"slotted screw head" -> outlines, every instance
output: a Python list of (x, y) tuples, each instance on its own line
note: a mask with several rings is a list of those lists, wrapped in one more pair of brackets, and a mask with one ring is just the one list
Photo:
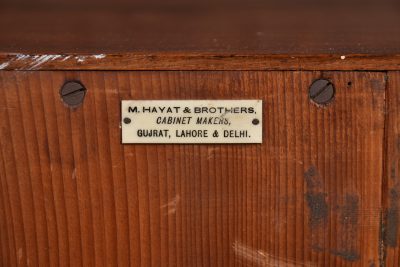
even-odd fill
[(70, 107), (73, 108), (77, 107), (82, 104), (86, 94), (86, 88), (79, 82), (73, 81), (69, 81), (64, 84), (61, 89), (60, 92), (61, 97), (64, 103)]
[(314, 81), (311, 85), (309, 89), (309, 96), (312, 101), (319, 105), (326, 105), (332, 101), (334, 97), (335, 93), (335, 89), (333, 83), (328, 80), (324, 79), (319, 79)]

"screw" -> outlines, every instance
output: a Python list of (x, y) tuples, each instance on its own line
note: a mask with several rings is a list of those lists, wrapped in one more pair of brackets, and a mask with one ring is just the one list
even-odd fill
[(259, 124), (259, 120), (256, 118), (252, 120), (252, 124), (254, 125), (258, 125)]
[(309, 89), (309, 96), (311, 100), (317, 104), (322, 105), (326, 105), (333, 100), (335, 92), (335, 90), (334, 86), (329, 80), (323, 79), (318, 79), (312, 83)]
[(131, 123), (131, 119), (127, 117), (126, 116), (123, 120), (124, 123), (126, 124), (130, 124)]
[(61, 97), (64, 103), (70, 107), (73, 108), (77, 107), (82, 104), (86, 94), (86, 89), (81, 83), (73, 81), (69, 81), (64, 84), (61, 89), (60, 92)]

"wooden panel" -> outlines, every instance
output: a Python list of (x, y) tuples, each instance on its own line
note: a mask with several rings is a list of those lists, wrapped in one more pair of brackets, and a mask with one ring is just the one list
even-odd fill
[[(203, 1), (193, 0), (150, 1), (134, 0), (117, 3), (112, 0), (103, 0), (89, 3), (94, 0), (70, 1), (66, 0), (48, 1), (44, 3), (39, 0), (19, 3), (15, 0), (3, 0), (0, 21), (0, 52), (9, 52), (28, 53), (35, 52), (47, 54), (60, 53), (100, 53), (111, 54), (129, 52), (143, 52), (147, 53), (162, 52), (198, 52), (238, 54), (280, 54), (284, 55), (303, 54), (313, 55), (318, 54), (328, 55), (332, 54), (399, 55), (400, 34), (399, 23), (400, 6), (397, 0), (375, 0), (353, 1), (339, 0), (327, 2), (312, 0), (297, 2), (286, 0), (250, 0), (246, 1), (234, 0)], [(335, 14), (326, 18), (327, 13)]]
[(400, 192), (400, 119), (400, 93), (399, 89), (400, 83), (400, 72), (389, 72), (388, 76), (387, 105), (388, 113), (386, 124), (386, 144), (387, 156), (385, 160), (384, 185), (385, 185), (383, 189), (384, 219), (382, 227), (383, 235), (384, 254), (386, 262), (386, 266), (391, 267), (399, 266), (400, 262), (399, 245), (400, 234), (399, 230), (400, 222), (400, 200), (399, 196)]
[[(375, 72), (66, 72), (0, 72), (0, 266), (191, 266), (378, 266), (382, 257), (380, 246), (380, 222), (384, 125), (385, 74)], [(264, 143), (255, 145), (120, 145), (120, 99), (252, 99), (264, 100)], [(81, 80), (89, 90), (83, 106), (74, 110), (67, 109), (61, 102), (58, 94), (60, 86), (68, 79)], [(336, 87), (335, 101), (325, 108), (314, 105), (308, 100), (308, 85), (319, 76), (331, 79)]]
[(0, 4), (0, 69), (17, 70), (43, 69), (48, 70), (72, 69), (123, 70), (267, 70), (400, 70), (400, 3), (395, 0), (322, 1), (314, 0), (297, 1), (285, 0), (206, 0), (200, 1), (190, 0), (152, 1), (134, 0), (37, 0), (33, 1), (19, 0), (2, 0)]

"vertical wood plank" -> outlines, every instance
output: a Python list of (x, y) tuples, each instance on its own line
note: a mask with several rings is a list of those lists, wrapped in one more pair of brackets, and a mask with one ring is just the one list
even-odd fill
[(392, 267), (400, 265), (400, 255), (399, 251), (400, 233), (399, 229), (400, 225), (400, 170), (400, 94), (399, 90), (400, 82), (400, 72), (388, 72), (387, 101), (386, 141), (386, 151), (384, 180), (383, 201), (384, 206), (383, 213), (383, 219), (382, 230), (383, 234), (382, 245), (382, 257), (387, 266)]

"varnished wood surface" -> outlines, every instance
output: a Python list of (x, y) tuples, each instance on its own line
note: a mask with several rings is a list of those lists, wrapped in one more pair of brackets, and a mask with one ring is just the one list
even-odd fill
[(398, 1), (388, 0), (350, 1), (282, 1), (260, 0), (238, 1), (94, 1), (15, 1), (3, 0), (0, 4), (0, 69), (41, 70), (74, 70), (83, 69), (112, 70), (294, 70), (400, 70), (400, 6)]
[[(381, 222), (385, 116), (385, 73), (370, 72), (158, 72), (0, 72), (0, 266), (332, 266), (379, 266), (383, 261)], [(255, 145), (120, 145), (120, 99), (241, 99), (264, 100), (264, 143)], [(331, 79), (336, 87), (335, 101), (325, 108), (317, 107), (308, 100), (308, 85), (319, 76)], [(63, 105), (58, 94), (61, 84), (70, 79), (79, 80), (87, 87), (88, 93), (83, 106), (73, 111)]]
[(257, 70), (292, 70), (296, 71), (303, 70), (315, 71), (354, 70), (384, 71), (400, 69), (400, 56), (396, 55), (382, 56), (354, 55), (290, 55), (257, 55), (217, 53), (144, 53), (139, 52), (135, 53), (111, 54), (43, 54), (31, 53), (27, 54), (15, 53), (0, 54), (0, 69), (7, 70), (29, 71), (36, 70), (148, 70)]
[(384, 208), (383, 213), (384, 217), (383, 226), (385, 253), (386, 266), (391, 267), (399, 266), (400, 264), (399, 244), (400, 234), (399, 228), (400, 224), (400, 171), (400, 118), (400, 95), (399, 91), (400, 81), (400, 72), (389, 72), (388, 77), (389, 82), (387, 92), (387, 108), (388, 112), (386, 126), (386, 132), (387, 156), (385, 160), (385, 180), (383, 194)]

